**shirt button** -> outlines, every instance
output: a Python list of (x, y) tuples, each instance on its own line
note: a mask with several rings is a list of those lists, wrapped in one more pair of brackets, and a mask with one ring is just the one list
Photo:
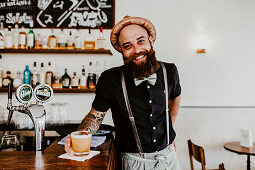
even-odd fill
[(157, 128), (154, 126), (153, 129), (154, 130)]
[(149, 103), (152, 103), (152, 100), (149, 100)]
[(148, 84), (147, 88), (149, 89), (150, 87)]
[(156, 139), (154, 139), (153, 141), (155, 144), (156, 140)]
[(150, 114), (150, 117), (152, 117), (152, 114)]

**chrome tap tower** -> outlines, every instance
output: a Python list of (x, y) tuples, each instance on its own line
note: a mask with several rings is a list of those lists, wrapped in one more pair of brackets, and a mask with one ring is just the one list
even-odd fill
[[(14, 106), (12, 104), (12, 84), (8, 84), (8, 101), (7, 108), (9, 111), (7, 126), (8, 127), (11, 121), (12, 116), (14, 111), (15, 111), (26, 114), (30, 117), (34, 125), (35, 137), (35, 149), (36, 151), (40, 151), (44, 149), (44, 138), (45, 128), (46, 112), (44, 107), (44, 103), (48, 101), (49, 101), (53, 94), (53, 90), (49, 85), (43, 84), (36, 86), (34, 90), (33, 89), (30, 85), (26, 84), (20, 85), (17, 89), (15, 94), (18, 101), (22, 103), (24, 105)], [(33, 95), (36, 100), (37, 100), (35, 104), (28, 104), (31, 99)], [(5, 133), (6, 135), (6, 130)]]

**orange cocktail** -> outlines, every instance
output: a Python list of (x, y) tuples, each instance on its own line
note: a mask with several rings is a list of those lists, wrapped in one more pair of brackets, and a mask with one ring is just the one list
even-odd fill
[(72, 145), (74, 152), (75, 155), (79, 156), (83, 156), (88, 155), (90, 150), (91, 144), (91, 137), (92, 135), (85, 131), (75, 131), (77, 132), (72, 132), (71, 135)]

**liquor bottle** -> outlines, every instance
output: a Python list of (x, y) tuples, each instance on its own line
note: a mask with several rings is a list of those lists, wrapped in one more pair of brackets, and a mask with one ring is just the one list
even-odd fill
[(77, 89), (79, 85), (79, 80), (76, 75), (76, 71), (75, 73), (74, 71), (73, 76), (71, 80), (71, 85), (72, 89)]
[(81, 49), (82, 47), (82, 40), (80, 34), (80, 30), (78, 26), (76, 29), (77, 35), (75, 37), (75, 49)]
[(87, 87), (90, 89), (94, 89), (95, 87), (95, 83), (94, 79), (93, 70), (92, 62), (90, 62), (89, 65), (88, 75), (87, 80)]
[(57, 45), (57, 39), (55, 35), (54, 34), (54, 29), (51, 29), (51, 34), (48, 38), (48, 48), (52, 49), (56, 49)]
[(19, 32), (18, 27), (18, 23), (16, 20), (14, 28), (13, 41), (13, 48), (18, 49), (19, 41), (19, 34), (18, 30)]
[(27, 48), (30, 49), (34, 49), (35, 47), (35, 35), (33, 29), (33, 24), (31, 21), (30, 25), (30, 29), (27, 35)]
[(6, 74), (7, 76), (3, 78), (2, 84), (4, 85), (2, 87), (6, 88), (6, 86), (7, 88), (9, 83), (13, 83), (13, 78), (11, 78), (11, 71), (7, 71)]
[(4, 29), (3, 22), (0, 22), (0, 49), (4, 49)]
[(44, 67), (44, 63), (42, 61), (40, 70), (39, 75), (39, 83), (41, 84), (45, 84), (45, 76), (46, 78), (45, 74), (46, 72)]
[(56, 65), (55, 67), (54, 76), (53, 77), (53, 81), (52, 88), (61, 88), (62, 85), (60, 76)]
[(74, 49), (74, 43), (72, 33), (70, 30), (69, 35), (69, 36), (67, 40), (67, 49)]
[(46, 74), (46, 79), (45, 83), (51, 86), (52, 86), (53, 80), (53, 74), (51, 66), (51, 62), (48, 62), (48, 68)]
[(27, 64), (26, 67), (24, 71), (23, 83), (25, 84), (29, 84), (30, 86), (31, 80), (31, 70), (30, 72), (29, 67)]
[[(41, 49), (42, 47), (42, 38), (40, 34), (37, 34), (35, 41), (35, 49)], [(46, 45), (47, 47), (47, 42)]]
[(38, 77), (37, 64), (35, 61), (33, 64), (33, 67), (31, 77), (31, 84), (33, 88), (37, 85), (38, 81)]
[(2, 61), (2, 55), (0, 55), (0, 87), (2, 87), (3, 74)]
[(13, 86), (16, 88), (20, 85), (22, 84), (21, 73), (19, 70), (17, 73), (17, 77), (15, 78), (13, 82)]
[(85, 71), (85, 67), (83, 64), (82, 69), (82, 74), (80, 78), (80, 88), (86, 88), (86, 78)]
[(11, 30), (11, 26), (8, 26), (8, 31), (4, 39), (5, 39), (5, 48), (12, 48), (13, 46), (13, 38)]
[(42, 49), (47, 49), (48, 47), (48, 37), (47, 36), (43, 36), (42, 35), (41, 40)]
[(62, 28), (61, 31), (59, 35), (57, 40), (58, 44), (58, 49), (64, 49), (68, 46), (67, 45), (65, 34)]
[(25, 49), (26, 47), (27, 35), (25, 31), (24, 25), (21, 26), (21, 31), (19, 33), (19, 41), (18, 39), (19, 43), (19, 48), (21, 49)]
[(95, 40), (92, 34), (90, 29), (89, 28), (89, 32), (85, 38), (84, 47), (84, 49), (95, 49)]
[(71, 79), (67, 72), (67, 69), (65, 69), (65, 73), (62, 77), (62, 88), (69, 88), (70, 87)]
[(95, 73), (93, 74), (94, 76), (94, 81), (95, 87), (101, 74), (101, 69), (99, 61), (96, 61), (95, 69)]
[(103, 28), (101, 25), (100, 29), (99, 36), (96, 43), (97, 47), (97, 49), (105, 49), (106, 43), (106, 42), (103, 32)]

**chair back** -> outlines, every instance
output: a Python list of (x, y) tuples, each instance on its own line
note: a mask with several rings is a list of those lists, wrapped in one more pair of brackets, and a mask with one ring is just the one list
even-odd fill
[(202, 167), (202, 170), (205, 170), (205, 166), (206, 164), (205, 160), (205, 156), (203, 147), (196, 145), (191, 142), (191, 140), (188, 140), (188, 144), (189, 154), (190, 160), (191, 170), (194, 170), (193, 159), (194, 156), (194, 159), (201, 163)]
[(219, 164), (219, 170), (225, 170), (224, 163), (220, 163), (222, 164)]

